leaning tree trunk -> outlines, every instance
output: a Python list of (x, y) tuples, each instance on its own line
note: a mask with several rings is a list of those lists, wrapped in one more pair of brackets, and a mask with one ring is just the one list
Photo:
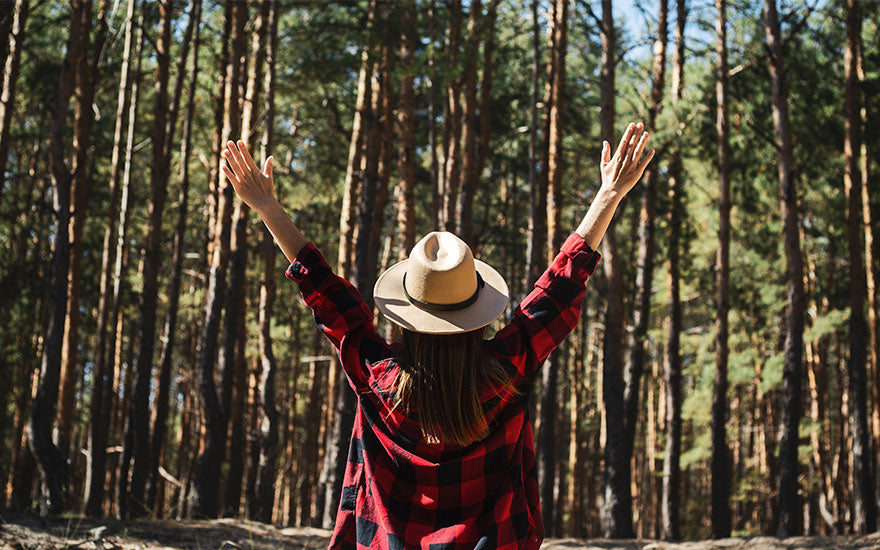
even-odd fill
[[(219, 198), (217, 220), (208, 285), (204, 324), (201, 333), (197, 368), (200, 400), (204, 422), (204, 443), (193, 470), (193, 490), (190, 496), (189, 516), (194, 518), (205, 517), (216, 517), (219, 510), (218, 505), (219, 481), (226, 447), (226, 423), (214, 379), (214, 365), (217, 355), (217, 339), (220, 327), (220, 315), (226, 290), (226, 271), (229, 260), (232, 223), (233, 189), (219, 169), (217, 186)], [(244, 28), (247, 20), (247, 8), (245, 4), (230, 1), (226, 5), (226, 16), (232, 21), (229, 39), (231, 44), (225, 70), (227, 77), (225, 82), (224, 101), (221, 107), (223, 111), (223, 123), (220, 146), (240, 133), (241, 111), (238, 91), (245, 46)], [(224, 161), (221, 155), (215, 160), (221, 165)]]
[(117, 101), (116, 118), (111, 159), (110, 201), (107, 226), (104, 233), (97, 326), (97, 340), (95, 348), (95, 361), (93, 386), (90, 407), (89, 437), (83, 513), (95, 517), (101, 516), (104, 491), (108, 419), (104, 412), (104, 401), (109, 399), (109, 383), (112, 378), (107, 368), (106, 344), (108, 315), (111, 304), (111, 283), (114, 261), (114, 245), (113, 240), (119, 208), (121, 170), (124, 151), (123, 133), (128, 112), (132, 82), (130, 66), (134, 33), (135, 0), (129, 0), (126, 15), (125, 38), (120, 75), (120, 85)]
[(728, 73), (726, 27), (726, 0), (716, 0), (716, 32), (717, 36), (716, 51), (717, 59), (715, 85), (716, 91), (716, 123), (719, 190), (719, 212), (718, 249), (716, 259), (716, 283), (717, 331), (715, 343), (716, 367), (713, 392), (712, 411), (711, 508), (713, 538), (728, 538), (731, 532), (731, 520), (730, 501), (732, 472), (726, 432), (728, 383), (727, 379), (728, 345), (730, 219), (730, 152), (728, 110)]
[[(553, 35), (550, 56), (551, 93), (548, 107), (547, 164), (547, 197), (546, 201), (547, 239), (547, 264), (551, 263), (561, 244), (562, 233), (559, 229), (562, 204), (562, 156), (565, 69), (565, 59), (567, 46), (568, 0), (555, 0), (552, 31)], [(538, 470), (543, 524), (549, 535), (556, 535), (554, 487), (558, 460), (556, 450), (559, 445), (556, 429), (558, 410), (558, 373), (564, 366), (565, 351), (560, 349), (552, 353), (542, 372), (538, 440)]]
[(866, 293), (866, 279), (861, 248), (861, 181), (856, 150), (859, 142), (859, 118), (857, 60), (861, 27), (861, 12), (855, 0), (847, 0), (846, 41), (844, 62), (845, 74), (844, 118), (844, 187), (847, 204), (846, 215), (850, 287), (848, 300), (850, 305), (848, 370), (852, 412), (853, 512), (853, 531), (860, 533), (870, 533), (876, 529), (876, 503), (873, 484), (872, 465), (873, 460), (868, 429), (867, 399), (866, 352), (867, 327), (864, 313)]
[[(639, 393), (647, 352), (647, 332), (649, 327), (654, 260), (655, 206), (659, 171), (655, 163), (648, 166), (640, 184), (642, 195), (641, 199), (638, 232), (638, 253), (634, 311), (633, 316), (633, 332), (629, 342), (630, 353), (624, 372), (624, 393), (625, 413), (624, 422), (626, 463), (620, 466), (628, 469), (632, 457), (639, 407)], [(668, 0), (659, 0), (658, 9), (657, 33), (653, 48), (651, 102), (649, 107), (645, 130), (653, 133), (656, 123), (656, 119), (663, 107), (666, 56)]]
[(764, 23), (769, 59), (768, 66), (771, 83), (771, 104), (774, 122), (778, 173), (780, 184), (780, 207), (782, 216), (784, 245), (787, 270), (787, 295), (788, 307), (785, 331), (782, 398), (782, 429), (779, 444), (779, 509), (778, 526), (780, 536), (795, 536), (801, 531), (798, 489), (798, 429), (801, 416), (801, 402), (804, 314), (803, 270), (798, 229), (797, 197), (794, 176), (793, 148), (788, 108), (788, 98), (784, 80), (784, 68), (780, 30), (775, 0), (764, 0)]
[[(605, 330), (603, 344), (602, 389), (605, 419), (605, 430), (604, 469), (602, 478), (603, 492), (601, 507), (601, 520), (603, 536), (607, 538), (633, 538), (631, 487), (623, 436), (624, 418), (623, 348), (625, 327), (623, 274), (615, 232), (616, 223), (612, 221), (603, 240), (604, 271), (607, 283), (606, 295)], [(601, 137), (610, 143), (614, 141), (616, 39), (611, 0), (602, 0), (602, 23), (601, 27), (602, 51), (600, 112)]]
[(150, 461), (148, 465), (146, 495), (146, 505), (154, 510), (161, 511), (161, 506), (157, 506), (156, 498), (159, 481), (159, 463), (166, 436), (173, 352), (178, 329), (177, 324), (182, 273), (182, 265), (190, 184), (189, 171), (189, 160), (192, 148), (192, 120), (195, 113), (194, 100), (198, 74), (199, 30), (201, 15), (201, 0), (192, 0), (189, 9), (189, 18), (178, 66), (178, 73), (172, 112), (176, 113), (180, 87), (184, 76), (189, 44), (193, 43), (193, 57), (181, 145), (180, 158), (180, 174), (181, 184), (178, 197), (178, 208), (172, 252), (171, 277), (168, 292), (169, 305), (164, 327), (158, 374), (159, 381), (155, 407), (156, 411), (152, 433)]
[(49, 319), (44, 340), (37, 391), (32, 403), (31, 415), (27, 430), (30, 449), (38, 464), (42, 477), (42, 510), (52, 515), (60, 513), (64, 506), (63, 489), (66, 481), (67, 467), (66, 460), (53, 442), (51, 432), (58, 399), (63, 338), (67, 304), (68, 267), (70, 251), (69, 242), (70, 194), (72, 177), (65, 161), (65, 149), (64, 145), (69, 101), (74, 91), (75, 74), (81, 65), (80, 58), (87, 54), (88, 30), (91, 17), (91, 1), (76, 0), (71, 3), (71, 21), (67, 49), (59, 79), (53, 111), (52, 128), (49, 140), (49, 160), (53, 193), (53, 208), (55, 212), (54, 245), (52, 255)]
[[(682, 427), (681, 410), (682, 406), (681, 389), (682, 379), (680, 349), (680, 336), (682, 329), (682, 318), (680, 298), (680, 247), (682, 207), (682, 155), (680, 147), (674, 146), (669, 168), (669, 206), (668, 277), (669, 283), (668, 332), (664, 378), (666, 395), (666, 444), (663, 471), (663, 494), (661, 507), (664, 540), (678, 540), (680, 536), (680, 466)], [(684, 82), (684, 59), (685, 53), (684, 32), (686, 20), (685, 0), (677, 0), (677, 13), (672, 91), (672, 105), (676, 110), (683, 96)], [(681, 121), (677, 135), (681, 134)]]

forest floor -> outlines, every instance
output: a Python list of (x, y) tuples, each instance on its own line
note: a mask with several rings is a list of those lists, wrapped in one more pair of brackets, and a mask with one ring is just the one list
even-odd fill
[[(147, 550), (170, 549), (249, 549), (258, 550), (281, 549), (325, 549), (329, 541), (329, 531), (309, 528), (278, 528), (257, 522), (228, 519), (209, 521), (134, 521), (98, 520), (78, 518), (58, 518), (46, 520), (33, 515), (0, 511), (0, 549), (28, 550), (35, 549), (106, 549)], [(542, 548), (549, 550), (641, 550), (816, 549), (834, 549), (845, 550), (880, 549), (880, 532), (867, 536), (813, 537), (798, 537), (783, 539), (771, 537), (748, 537), (672, 544), (650, 540), (601, 540), (547, 539)]]

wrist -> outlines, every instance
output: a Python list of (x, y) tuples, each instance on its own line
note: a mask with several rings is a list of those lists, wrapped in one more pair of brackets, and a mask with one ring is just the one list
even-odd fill
[(277, 200), (273, 195), (267, 197), (254, 202), (254, 203), (251, 207), (256, 213), (262, 217), (264, 213), (268, 213), (276, 209), (281, 207), (280, 203)]
[(618, 204), (625, 195), (625, 192), (615, 188), (611, 185), (605, 184), (603, 183), (598, 190), (594, 200), (600, 201), (608, 203)]

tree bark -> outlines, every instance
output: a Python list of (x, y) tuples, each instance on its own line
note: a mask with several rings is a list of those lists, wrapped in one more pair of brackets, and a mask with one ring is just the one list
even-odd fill
[(98, 10), (98, 20), (94, 43), (91, 43), (89, 35), (92, 24), (91, 7), (84, 14), (86, 29), (83, 39), (83, 53), (77, 60), (73, 142), (71, 165), (71, 196), (68, 237), (70, 242), (70, 254), (67, 295), (68, 301), (62, 348), (62, 361), (60, 377), (60, 396), (57, 423), (54, 435), (55, 444), (67, 459), (70, 454), (69, 444), (75, 401), (75, 387), (80, 375), (78, 371), (80, 277), (82, 253), (82, 238), (89, 193), (90, 176), (88, 172), (88, 157), (95, 114), (93, 106), (98, 75), (98, 62), (105, 41), (109, 0), (101, 0)]
[[(620, 466), (627, 469), (632, 457), (639, 406), (639, 391), (646, 358), (647, 332), (649, 327), (654, 259), (655, 208), (659, 169), (656, 160), (646, 170), (640, 185), (642, 194), (639, 215), (638, 237), (639, 241), (636, 282), (636, 302), (633, 315), (633, 332), (629, 342), (630, 352), (624, 373), (624, 399), (625, 407), (624, 428), (626, 464)], [(659, 0), (658, 5), (657, 36), (653, 46), (651, 100), (645, 130), (653, 133), (656, 125), (656, 119), (663, 107), (667, 38), (668, 0)]]
[(447, 53), (448, 59), (447, 72), (449, 79), (446, 96), (447, 115), (445, 119), (446, 131), (449, 136), (445, 157), (445, 186), (443, 196), (443, 228), (447, 231), (456, 231), (456, 208), (461, 179), (461, 166), (462, 109), (460, 95), (462, 83), (461, 78), (456, 76), (459, 60), (462, 9), (461, 0), (452, 0), (449, 5), (450, 17), (447, 38)]
[[(198, 75), (199, 31), (201, 16), (201, 0), (191, 0), (189, 10), (189, 16), (178, 66), (178, 75), (172, 112), (176, 113), (180, 88), (185, 72), (188, 48), (191, 42), (193, 50), (193, 60), (189, 85), (180, 154), (180, 188), (178, 198), (178, 208), (173, 245), (171, 275), (168, 292), (169, 304), (163, 331), (162, 345), (159, 362), (159, 382), (155, 407), (156, 412), (152, 432), (151, 451), (147, 474), (146, 505), (155, 509), (157, 489), (159, 482), (159, 461), (166, 437), (173, 352), (178, 330), (177, 323), (182, 272), (190, 180), (189, 173), (189, 161), (192, 148), (192, 121), (195, 114), (194, 98)], [(167, 138), (171, 142), (171, 134)]]
[(532, 0), (531, 6), (532, 16), (532, 34), (533, 56), (530, 98), (530, 120), (528, 154), (529, 176), (529, 207), (527, 249), (526, 253), (527, 259), (523, 289), (531, 289), (541, 273), (545, 255), (544, 250), (546, 227), (546, 180), (540, 177), (537, 170), (538, 156), (537, 146), (539, 121), (538, 114), (538, 105), (539, 75), (541, 55), (540, 48), (540, 38), (538, 12), (538, 0)]
[(850, 307), (849, 330), (849, 351), (847, 365), (852, 407), (852, 417), (853, 505), (853, 531), (860, 533), (869, 533), (876, 530), (876, 507), (872, 469), (873, 455), (871, 451), (868, 427), (866, 362), (867, 328), (864, 313), (866, 298), (866, 278), (860, 242), (862, 235), (859, 227), (862, 222), (861, 187), (857, 154), (860, 137), (857, 61), (861, 28), (861, 12), (855, 0), (847, 0), (846, 41), (844, 61), (845, 75), (844, 120), (844, 187), (847, 204), (846, 214), (849, 268), (849, 303)]
[(728, 408), (727, 393), (728, 389), (727, 372), (729, 350), (728, 343), (730, 220), (730, 150), (728, 112), (728, 76), (726, 18), (726, 0), (715, 0), (716, 14), (715, 28), (717, 37), (716, 50), (717, 61), (715, 78), (717, 151), (719, 187), (719, 212), (718, 249), (716, 257), (716, 289), (717, 331), (715, 341), (716, 366), (713, 389), (712, 416), (711, 502), (712, 532), (714, 538), (728, 538), (731, 533), (731, 520), (730, 501), (732, 472), (726, 430)]
[[(279, 415), (275, 400), (277, 367), (274, 355), (271, 334), (271, 314), (275, 299), (276, 247), (270, 232), (264, 227), (262, 233), (262, 247), (264, 270), (260, 293), (259, 326), (259, 346), (262, 375), (260, 382), (260, 390), (262, 417), (260, 427), (260, 449), (253, 509), (250, 517), (271, 524), (275, 492), (275, 479), (277, 470)], [(274, 131), (274, 99), (278, 29), (279, 6), (273, 3), (268, 12), (269, 37), (266, 46), (266, 58), (267, 68), (264, 83), (265, 105), (265, 117), (260, 156), (265, 159), (272, 154)]]
[(67, 475), (67, 462), (52, 440), (51, 430), (58, 399), (63, 339), (67, 307), (68, 266), (70, 257), (69, 234), (71, 184), (72, 176), (66, 164), (64, 143), (69, 104), (82, 65), (81, 58), (87, 54), (88, 28), (91, 18), (91, 2), (87, 0), (76, 0), (71, 3), (71, 21), (67, 49), (60, 74), (52, 116), (52, 129), (49, 139), (49, 159), (55, 216), (54, 239), (52, 257), (52, 276), (50, 290), (50, 314), (43, 345), (39, 380), (36, 394), (33, 401), (28, 429), (28, 443), (42, 474), (42, 511), (52, 515), (60, 513), (64, 506), (64, 487)]
[(804, 309), (803, 270), (798, 230), (797, 196), (793, 171), (794, 167), (793, 150), (788, 108), (788, 98), (784, 80), (784, 66), (779, 24), (775, 0), (764, 0), (764, 24), (769, 58), (768, 67), (771, 83), (771, 104), (774, 122), (780, 192), (780, 206), (783, 224), (783, 233), (787, 272), (787, 296), (788, 308), (785, 333), (782, 398), (782, 430), (779, 445), (779, 535), (784, 536), (793, 536), (801, 533), (798, 488), (798, 428), (801, 416), (801, 403)]
[(478, 131), (477, 102), (477, 64), (481, 35), (485, 30), (482, 23), (482, 0), (471, 0), (468, 27), (468, 38), (464, 52), (464, 64), (462, 68), (461, 86), (464, 90), (465, 99), (461, 113), (461, 135), (462, 149), (460, 155), (460, 186), (455, 207), (456, 232), (466, 242), (471, 243), (473, 235), (473, 202), (479, 176), (477, 169), (477, 135)]
[[(550, 56), (551, 95), (548, 107), (547, 164), (547, 188), (546, 209), (547, 231), (546, 238), (547, 264), (551, 263), (561, 243), (562, 235), (559, 229), (562, 195), (563, 114), (564, 110), (565, 59), (567, 46), (568, 0), (554, 0), (552, 31), (553, 35)], [(543, 523), (550, 536), (556, 535), (556, 509), (554, 500), (557, 459), (556, 449), (559, 444), (556, 431), (559, 370), (564, 367), (564, 350), (556, 350), (542, 371), (538, 440), (538, 474), (541, 497)]]
[[(198, 366), (199, 392), (204, 424), (204, 444), (193, 471), (193, 490), (190, 496), (189, 518), (217, 517), (218, 512), (218, 481), (226, 446), (226, 423), (214, 380), (214, 364), (217, 357), (217, 339), (220, 327), (220, 315), (226, 290), (226, 272), (229, 261), (232, 219), (233, 189), (219, 170), (217, 186), (219, 198), (217, 221), (209, 275), (205, 319), (200, 339)], [(226, 75), (223, 108), (223, 124), (220, 145), (240, 134), (240, 107), (239, 83), (245, 46), (244, 28), (247, 20), (247, 5), (234, 2), (226, 2), (226, 15), (231, 22), (229, 57), (226, 61)], [(224, 162), (218, 151), (217, 166)]]
[(130, 104), (132, 83), (131, 58), (134, 39), (134, 19), (136, 0), (129, 0), (126, 13), (125, 38), (120, 75), (120, 86), (118, 96), (111, 162), (110, 201), (107, 225), (104, 232), (97, 328), (97, 340), (95, 348), (95, 371), (90, 408), (90, 421), (84, 503), (84, 514), (97, 517), (102, 515), (108, 427), (108, 418), (104, 413), (104, 401), (109, 399), (110, 383), (113, 377), (108, 374), (106, 348), (108, 314), (112, 303), (111, 289), (114, 260), (114, 245), (113, 241), (119, 209), (120, 181), (124, 151), (123, 134)]
[[(417, 44), (419, 40), (417, 33), (417, 17), (415, 1), (409, 0), (403, 4), (401, 11), (402, 35), (402, 42), (400, 50), (400, 61), (402, 76), (400, 91), (400, 107), (398, 111), (399, 138), (398, 153), (398, 168), (399, 176), (397, 214), (399, 247), (397, 256), (399, 260), (405, 259), (415, 243), (415, 155), (414, 132), (415, 107), (414, 80), (416, 69), (414, 60)], [(433, 119), (430, 124), (433, 129)]]
[(16, 0), (14, 5), (10, 3), (6, 6), (12, 9), (12, 18), (10, 30), (5, 48), (5, 59), (2, 83), (2, 89), (0, 89), (0, 174), (5, 174), (8, 155), (9, 136), (15, 103), (15, 97), (19, 67), (25, 34), (26, 23), (29, 12), (29, 0)]
[[(625, 332), (623, 276), (615, 232), (616, 221), (612, 221), (603, 240), (604, 272), (607, 284), (606, 293), (605, 330), (603, 344), (602, 389), (605, 417), (605, 433), (604, 466), (602, 481), (601, 523), (603, 536), (607, 538), (630, 538), (634, 536), (632, 521), (632, 501), (628, 460), (625, 454), (623, 433), (624, 401), (623, 362), (622, 358), (623, 338)], [(614, 139), (616, 39), (611, 0), (602, 0), (602, 21), (601, 28), (602, 50), (600, 103), (601, 138), (611, 143)]]
[[(679, 266), (682, 213), (682, 155), (680, 147), (674, 147), (669, 166), (669, 251), (668, 278), (669, 282), (668, 331), (664, 379), (666, 395), (666, 447), (664, 456), (662, 513), (663, 537), (667, 540), (679, 540), (681, 535), (680, 522), (681, 499), (680, 494), (680, 464), (682, 429), (681, 409), (682, 405), (681, 390), (682, 379), (680, 349), (680, 336), (682, 329), (682, 318), (680, 298), (680, 270)], [(672, 91), (672, 104), (675, 109), (682, 100), (684, 86), (684, 59), (685, 53), (684, 32), (687, 13), (684, 0), (677, 0), (677, 13)], [(682, 127), (680, 121), (677, 135), (680, 141)]]

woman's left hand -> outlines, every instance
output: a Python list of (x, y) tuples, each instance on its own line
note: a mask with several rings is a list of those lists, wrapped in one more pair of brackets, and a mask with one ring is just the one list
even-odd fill
[(655, 151), (651, 149), (643, 158), (644, 149), (649, 139), (650, 135), (647, 131), (643, 131), (644, 127), (642, 123), (630, 123), (627, 128), (613, 157), (611, 156), (610, 145), (607, 141), (603, 142), (602, 155), (600, 164), (602, 180), (602, 187), (617, 194), (621, 197), (627, 194), (635, 185), (642, 176), (647, 166), (653, 158)]
[(275, 203), (273, 173), (272, 175), (273, 159), (272, 155), (265, 160), (263, 170), (259, 169), (248, 150), (244, 142), (240, 140), (236, 143), (230, 140), (227, 144), (227, 148), (223, 152), (223, 156), (226, 161), (222, 166), (223, 172), (240, 198), (249, 206), (258, 212)]

